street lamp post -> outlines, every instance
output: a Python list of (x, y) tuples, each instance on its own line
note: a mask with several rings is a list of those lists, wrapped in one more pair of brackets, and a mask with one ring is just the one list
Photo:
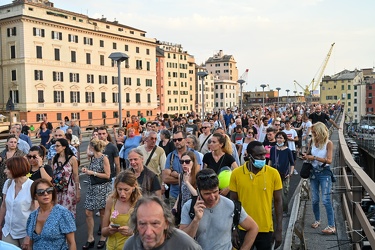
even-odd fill
[(279, 105), (279, 100), (280, 102), (279, 96), (280, 98), (279, 93), (281, 89), (280, 87), (275, 88), (277, 89), (278, 93), (278, 107)]
[(297, 90), (293, 91), (295, 96), (295, 102), (297, 102), (297, 91), (295, 91)]
[(246, 82), (242, 79), (240, 79), (237, 81), (240, 85), (240, 104), (241, 114), (243, 111), (243, 84)]
[(205, 71), (200, 71), (196, 73), (198, 74), (197, 75), (201, 77), (202, 81), (201, 98), (202, 96), (202, 106), (201, 113), (202, 111), (201, 118), (203, 122), (204, 119), (204, 113), (205, 115), (204, 107), (205, 109), (204, 102), (204, 78), (209, 74)]
[(287, 94), (287, 104), (289, 101), (289, 91), (291, 90), (288, 89), (286, 90)]
[(259, 86), (263, 88), (263, 104), (262, 108), (264, 109), (264, 100), (265, 96), (264, 89), (267, 85), (266, 84), (262, 84)]
[(119, 119), (119, 127), (122, 127), (122, 108), (121, 89), (121, 62), (126, 60), (130, 57), (126, 54), (121, 52), (114, 52), (109, 55), (110, 60), (111, 59), (117, 62), (118, 72), (118, 93), (119, 111), (119, 115), (118, 113)]

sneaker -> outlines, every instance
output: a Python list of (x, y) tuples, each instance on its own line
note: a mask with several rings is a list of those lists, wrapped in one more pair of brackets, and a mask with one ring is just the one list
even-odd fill
[(293, 173), (295, 174), (293, 175), (298, 175), (298, 172), (295, 168)]
[(334, 226), (327, 226), (323, 231), (322, 229), (322, 233), (327, 235), (331, 235), (336, 233), (336, 230)]

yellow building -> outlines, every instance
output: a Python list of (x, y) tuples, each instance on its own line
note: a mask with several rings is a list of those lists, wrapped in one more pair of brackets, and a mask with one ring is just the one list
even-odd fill
[(366, 91), (366, 87), (363, 83), (363, 75), (362, 71), (358, 70), (351, 71), (347, 70), (344, 70), (332, 76), (324, 76), (320, 85), (320, 103), (325, 104), (333, 104), (340, 103), (344, 105), (344, 108), (347, 115), (348, 119), (354, 122), (359, 122), (361, 116), (365, 114), (366, 107), (366, 103), (362, 101), (365, 96)]
[(125, 52), (130, 58), (121, 65), (121, 80), (123, 104), (122, 116), (127, 117), (133, 114), (143, 113), (147, 117), (155, 116), (157, 105), (156, 82), (156, 39), (146, 38), (146, 31), (120, 24), (116, 21), (107, 21), (106, 18), (94, 19), (84, 15), (56, 8), (52, 3), (46, 0), (16, 0), (11, 4), (0, 6), (1, 48), (0, 76), (2, 93), (0, 97), (0, 109), (5, 110), (9, 98), (14, 104), (14, 109), (19, 111), (19, 119), (26, 119), (30, 124), (40, 121), (43, 115), (47, 115), (50, 122), (57, 122), (66, 116), (79, 119), (81, 126), (100, 124), (107, 123), (117, 123), (118, 111), (118, 87), (117, 64), (107, 57), (113, 52)]

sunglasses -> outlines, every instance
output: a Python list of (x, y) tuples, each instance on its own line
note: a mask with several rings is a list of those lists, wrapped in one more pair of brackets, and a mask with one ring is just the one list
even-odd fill
[(282, 124), (273, 124), (276, 126), (280, 126)]
[(187, 164), (190, 164), (191, 160), (190, 159), (188, 160), (179, 160), (180, 164), (185, 164), (183, 163)]
[(35, 159), (33, 160), (37, 159), (37, 156), (35, 155), (31, 156), (33, 155), (27, 155), (27, 158), (30, 159)]
[(202, 126), (202, 130), (203, 129), (209, 128), (207, 127)]
[(174, 141), (172, 142), (177, 142), (177, 141), (181, 142), (184, 138), (176, 138), (172, 140)]
[(50, 194), (52, 194), (54, 190), (54, 187), (50, 187), (46, 189), (40, 189), (36, 190), (36, 194), (39, 196), (41, 196), (45, 194), (45, 193)]
[(217, 178), (217, 175), (214, 173), (207, 175), (198, 175), (197, 178), (202, 181), (206, 181), (205, 180)]

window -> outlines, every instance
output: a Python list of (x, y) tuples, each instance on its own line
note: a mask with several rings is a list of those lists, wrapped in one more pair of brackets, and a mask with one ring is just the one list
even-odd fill
[(88, 119), (93, 119), (92, 112), (88, 112)]
[(141, 83), (140, 78), (137, 78), (137, 86), (141, 86)]
[(105, 92), (101, 92), (101, 102), (104, 103), (106, 102), (106, 93)]
[(118, 93), (112, 93), (112, 102), (114, 103), (118, 103), (119, 102), (118, 99)]
[(113, 49), (117, 49), (117, 43), (113, 43)]
[(118, 84), (118, 77), (112, 76), (112, 84)]
[(149, 55), (150, 53), (150, 49), (146, 49), (146, 55)]
[(55, 40), (62, 40), (62, 34), (63, 33), (59, 32), (52, 31), (51, 34), (51, 38)]
[(44, 91), (42, 90), (38, 90), (38, 103), (44, 103)]
[(351, 93), (347, 94), (347, 98), (350, 99), (351, 99), (351, 94), (349, 94)]
[(152, 87), (152, 79), (146, 79), (146, 87)]
[(141, 71), (142, 67), (142, 60), (136, 60), (136, 69), (140, 69)]
[(150, 103), (151, 103), (151, 94), (148, 93), (147, 96), (147, 102)]
[(136, 47), (136, 53), (139, 53), (139, 47)]
[(103, 66), (105, 65), (105, 62), (104, 55), (100, 55), (100, 65)]
[(93, 45), (93, 38), (84, 37), (84, 44), (91, 45)]
[(116, 118), (118, 118), (118, 111), (114, 111), (113, 113), (113, 117)]
[(130, 103), (130, 93), (126, 93), (126, 103)]
[(100, 40), (100, 47), (104, 47), (104, 40)]
[(78, 43), (78, 36), (77, 35), (73, 35), (69, 34), (68, 37), (68, 41), (71, 42)]
[(43, 29), (35, 28), (34, 26), (33, 31), (33, 36), (45, 37), (45, 30)]
[(92, 74), (87, 74), (87, 83), (94, 83), (94, 75)]
[(56, 61), (60, 61), (60, 49), (59, 48), (55, 48), (54, 51), (54, 56)]
[(80, 92), (78, 91), (70, 91), (70, 102), (73, 103), (80, 103)]
[(13, 103), (19, 103), (19, 91), (17, 90), (10, 90), (10, 92), (9, 96), (11, 99)]
[(99, 75), (99, 84), (107, 84), (107, 76), (101, 75)]
[(47, 115), (45, 114), (41, 113), (43, 114), (36, 114), (36, 119), (38, 122), (43, 120), (43, 117)]
[(86, 53), (86, 64), (91, 64), (91, 54), (90, 53)]
[(126, 78), (128, 77), (124, 77), (124, 85), (128, 85), (131, 86), (131, 77)]
[(43, 71), (41, 70), (34, 70), (34, 80), (43, 80)]
[(54, 71), (53, 74), (53, 81), (56, 81), (63, 82), (63, 72), (58, 72)]
[(85, 92), (85, 102), (88, 103), (94, 103), (94, 92)]
[(16, 75), (17, 71), (15, 70), (11, 70), (11, 81), (16, 81), (17, 79), (17, 73)]
[(102, 118), (105, 119), (106, 117), (106, 112), (104, 110), (102, 113)]
[(79, 83), (79, 73), (70, 73), (70, 82), (75, 82)]
[(80, 113), (71, 113), (71, 119), (75, 120), (79, 120), (80, 118)]
[(64, 91), (54, 91), (54, 103), (64, 103)]
[(147, 71), (150, 71), (150, 62), (146, 62), (146, 67)]
[(15, 36), (16, 36), (16, 27), (12, 27), (14, 28), (7, 28), (7, 35), (8, 37)]
[(128, 51), (129, 50), (128, 45), (125, 45), (125, 51)]
[(36, 58), (37, 58), (41, 59), (42, 57), (42, 47), (40, 46), (36, 46)]
[(71, 51), (71, 62), (76, 62), (76, 51)]
[(345, 86), (343, 85), (341, 85), (341, 90), (345, 90)]
[(15, 45), (11, 45), (10, 48), (10, 59), (15, 59), (16, 57), (16, 49)]
[(141, 101), (141, 97), (140, 93), (136, 93), (136, 103), (140, 103)]

